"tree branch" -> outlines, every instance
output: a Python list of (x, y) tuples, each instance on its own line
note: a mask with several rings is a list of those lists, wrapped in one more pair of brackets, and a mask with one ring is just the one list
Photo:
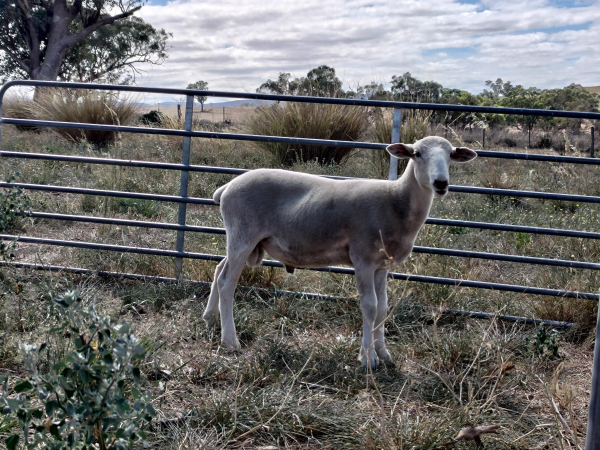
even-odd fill
[(22, 70), (29, 74), (29, 68), (27, 64), (23, 61), (15, 54), (9, 50), (6, 46), (0, 44), (0, 50), (1, 50), (7, 53), (10, 58), (17, 63)]
[(38, 36), (37, 31), (33, 22), (31, 11), (28, 0), (18, 0), (18, 3), (24, 14), (26, 19), (28, 30), (28, 42), (30, 49), (30, 66), (29, 71), (33, 72), (36, 67), (39, 67), (40, 61), (40, 45)]
[(83, 29), (77, 33), (71, 35), (66, 38), (66, 45), (70, 47), (80, 42), (92, 33), (101, 27), (105, 25), (113, 23), (118, 20), (128, 17), (132, 15), (137, 11), (141, 9), (141, 5), (129, 11), (113, 16), (108, 17), (93, 24)]

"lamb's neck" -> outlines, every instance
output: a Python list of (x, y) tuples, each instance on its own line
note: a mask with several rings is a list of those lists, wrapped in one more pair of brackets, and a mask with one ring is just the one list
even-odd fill
[(414, 172), (415, 165), (413, 160), (409, 160), (408, 164), (403, 174), (398, 180), (394, 182), (394, 187), (395, 195), (404, 206), (410, 209), (412, 217), (425, 220), (429, 213), (433, 200), (434, 194), (432, 189), (428, 187), (424, 187), (418, 183), (417, 179)]

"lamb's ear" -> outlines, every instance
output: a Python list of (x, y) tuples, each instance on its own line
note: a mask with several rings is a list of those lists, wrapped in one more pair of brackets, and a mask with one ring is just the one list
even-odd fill
[(400, 158), (412, 158), (414, 155), (414, 146), (407, 144), (398, 143), (387, 146), (386, 150), (393, 156)]
[(477, 153), (469, 148), (463, 147), (455, 147), (451, 153), (450, 157), (453, 161), (460, 162), (467, 162), (477, 157)]

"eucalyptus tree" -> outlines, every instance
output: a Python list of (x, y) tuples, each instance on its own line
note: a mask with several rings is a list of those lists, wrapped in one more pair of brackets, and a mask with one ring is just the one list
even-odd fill
[(100, 79), (115, 80), (129, 69), (135, 77), (134, 63), (145, 63), (160, 64), (167, 56), (167, 41), (170, 36), (164, 29), (158, 30), (134, 15), (142, 6), (143, 0), (0, 0), (0, 78), (4, 80), (11, 78), (25, 78), (38, 80), (93, 81)]

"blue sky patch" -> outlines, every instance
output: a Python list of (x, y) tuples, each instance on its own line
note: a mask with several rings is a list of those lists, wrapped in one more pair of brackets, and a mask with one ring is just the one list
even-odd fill
[(592, 23), (592, 20), (581, 24), (568, 25), (552, 27), (542, 28), (536, 28), (532, 29), (515, 31), (509, 34), (517, 35), (533, 33), (537, 32), (541, 32), (549, 34), (552, 34), (564, 31), (574, 31), (587, 30)]
[(562, 8), (572, 8), (589, 6), (595, 3), (591, 0), (549, 0), (548, 3), (551, 6)]
[(427, 50), (422, 53), (423, 56), (431, 56), (435, 55), (439, 53), (446, 53), (448, 56), (458, 58), (465, 58), (477, 54), (477, 50), (473, 47), (445, 47), (443, 48), (431, 49)]

